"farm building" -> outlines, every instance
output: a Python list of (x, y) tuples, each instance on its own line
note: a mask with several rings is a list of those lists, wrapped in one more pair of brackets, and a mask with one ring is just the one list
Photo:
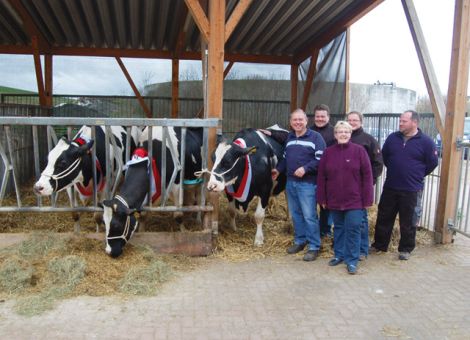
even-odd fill
[[(42, 166), (40, 156), (47, 152), (55, 141), (49, 126), (75, 126), (79, 124), (95, 125), (158, 126), (187, 129), (197, 127), (204, 128), (204, 166), (210, 168), (209, 154), (215, 149), (217, 133), (229, 119), (224, 110), (224, 79), (235, 62), (265, 63), (291, 66), (289, 111), (320, 102), (329, 103), (333, 112), (348, 112), (348, 27), (379, 5), (382, 0), (272, 1), (228, 0), (224, 1), (204, 0), (97, 2), (82, 1), (70, 2), (14, 0), (0, 0), (1, 13), (0, 53), (33, 55), (38, 87), (38, 102), (35, 109), (17, 104), (2, 104), (3, 125), (2, 142), (4, 167), (3, 194), (9, 178), (18, 191), (19, 174), (13, 171), (18, 162), (14, 158), (11, 143), (21, 130), (32, 129), (31, 150), (27, 163), (34, 164), (34, 176), (39, 177)], [(468, 74), (469, 1), (456, 0), (452, 64), (446, 106), (439, 91), (419, 22), (412, 0), (402, 0), (403, 6), (415, 44), (433, 108), (435, 126), (442, 136), (444, 148), (437, 201), (433, 204), (435, 217), (433, 223), (437, 243), (451, 243), (454, 231), (467, 232), (457, 227), (461, 147), (456, 136), (462, 136)], [(53, 88), (54, 56), (96, 56), (114, 58), (129, 82), (142, 113), (142, 117), (101, 118), (51, 118), (55, 106)], [(123, 57), (172, 59), (171, 105), (167, 113), (171, 120), (155, 119), (153, 108), (140, 93), (122, 61)], [(195, 122), (180, 114), (179, 87), (179, 60), (201, 60), (203, 71), (203, 105), (194, 117), (204, 118)], [(206, 243), (202, 248), (206, 249), (218, 227), (216, 198), (209, 195), (198, 205), (187, 209), (204, 213), (204, 235), (196, 241)], [(1, 207), (0, 211), (55, 211), (59, 210), (98, 211), (96, 195), (92, 207), (75, 206), (71, 208), (43, 207), (41, 201), (34, 206)], [(166, 211), (182, 211), (182, 192), (176, 206), (146, 206), (147, 210)], [(37, 118), (23, 119), (33, 110)], [(114, 175), (113, 180), (117, 183), (120, 176)], [(41, 144), (36, 141), (46, 135)], [(95, 188), (98, 183), (94, 172)], [(116, 191), (114, 186), (107, 195)]]

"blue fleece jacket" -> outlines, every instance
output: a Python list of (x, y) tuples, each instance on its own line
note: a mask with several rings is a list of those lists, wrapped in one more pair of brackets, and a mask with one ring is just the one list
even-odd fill
[[(297, 137), (295, 132), (290, 132), (287, 138), (285, 149), (285, 158), (278, 164), (277, 169), (280, 172), (286, 172), (288, 180), (316, 183), (317, 170), (320, 159), (326, 147), (325, 142), (320, 134), (310, 129), (307, 129), (306, 133), (301, 136)], [(294, 173), (299, 167), (304, 167), (305, 171), (305, 175), (301, 178), (295, 176)]]
[(418, 129), (418, 133), (405, 142), (404, 135), (399, 131), (391, 134), (386, 140), (382, 149), (382, 155), (387, 171), (384, 187), (395, 190), (416, 192), (422, 190), (424, 178), (434, 170), (438, 164), (438, 159), (436, 149), (433, 140)]

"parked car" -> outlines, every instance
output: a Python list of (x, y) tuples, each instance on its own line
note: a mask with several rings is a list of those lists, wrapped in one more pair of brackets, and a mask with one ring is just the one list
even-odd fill
[[(465, 117), (464, 124), (464, 130), (462, 140), (463, 143), (470, 143), (470, 117)], [(440, 135), (441, 134), (437, 134), (435, 140), (436, 147), (438, 154), (439, 157), (442, 157), (442, 139)], [(468, 159), (469, 152), (470, 146), (466, 146), (465, 148), (464, 146), (464, 159)]]

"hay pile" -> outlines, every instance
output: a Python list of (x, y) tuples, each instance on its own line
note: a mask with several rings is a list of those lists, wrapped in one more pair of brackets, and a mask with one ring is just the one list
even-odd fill
[(175, 258), (170, 256), (162, 257), (156, 256), (153, 251), (147, 248), (128, 245), (124, 254), (118, 259), (113, 259), (104, 253), (104, 246), (102, 242), (82, 236), (69, 236), (56, 233), (31, 233), (29, 238), (21, 243), (0, 250), (0, 294), (2, 298), (13, 297), (17, 298), (15, 309), (21, 315), (35, 315), (52, 308), (57, 300), (73, 296), (84, 295), (96, 296), (111, 295), (154, 295), (164, 282), (168, 281), (173, 275), (175, 267), (181, 269), (181, 265), (174, 266)]

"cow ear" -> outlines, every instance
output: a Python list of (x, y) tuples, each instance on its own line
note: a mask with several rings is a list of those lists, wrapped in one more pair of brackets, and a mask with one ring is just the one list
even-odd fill
[(111, 208), (112, 206), (112, 202), (113, 204), (112, 200), (103, 200), (102, 204), (100, 205), (104, 207), (108, 207)]
[(84, 154), (92, 152), (91, 151), (91, 149), (94, 143), (94, 140), (91, 140), (86, 143), (82, 145), (79, 147), (79, 151), (80, 155), (84, 155)]

